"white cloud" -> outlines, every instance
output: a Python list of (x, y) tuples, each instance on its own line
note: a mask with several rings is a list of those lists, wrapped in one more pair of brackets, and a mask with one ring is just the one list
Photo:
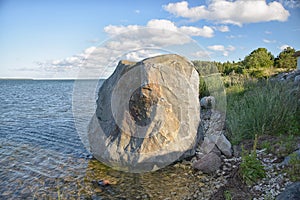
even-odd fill
[(263, 33), (268, 34), (272, 34), (272, 32), (270, 31), (266, 31)]
[(272, 21), (286, 21), (290, 15), (288, 10), (283, 7), (281, 3), (275, 1), (268, 3), (264, 0), (255, 1), (251, 0), (238, 0), (234, 1), (222, 0), (211, 0), (207, 6), (203, 5), (193, 7), (189, 7), (188, 2), (184, 1), (175, 3), (170, 3), (162, 7), (170, 13), (178, 17), (182, 17), (187, 18), (193, 21), (203, 20), (207, 20), (214, 21), (218, 23), (239, 25), (240, 26), (245, 23), (252, 23)]
[[(84, 50), (82, 53), (60, 60), (51, 61), (39, 64), (40, 66), (46, 70), (55, 70), (60, 72), (60, 74), (66, 73), (70, 72), (78, 72), (81, 79), (82, 78), (96, 78), (109, 76), (114, 70), (117, 64), (120, 59), (127, 59), (135, 61), (141, 60), (145, 58), (169, 52), (162, 52), (170, 46), (173, 48), (177, 46), (176, 51), (184, 54), (187, 51), (195, 50), (189, 46), (193, 41), (191, 37), (204, 37), (208, 38), (213, 37), (214, 32), (213, 28), (206, 26), (201, 27), (189, 26), (177, 26), (172, 22), (168, 20), (158, 19), (149, 20), (146, 26), (135, 25), (121, 26), (108, 25), (104, 28), (104, 32), (111, 38), (98, 47), (92, 46)], [(183, 49), (181, 45), (187, 45)], [(67, 75), (71, 77), (70, 73)]]
[(110, 35), (111, 36), (117, 35), (124, 32), (131, 31), (135, 31), (140, 28), (138, 27), (140, 26), (135, 25), (123, 26), (117, 26), (109, 25), (105, 27), (104, 26), (104, 31)]
[(163, 52), (165, 48), (172, 46), (188, 45), (193, 41), (190, 36), (212, 37), (214, 32), (212, 28), (205, 26), (203, 28), (188, 26), (177, 27), (174, 23), (168, 20), (159, 20), (155, 19), (149, 21), (145, 27), (136, 25), (122, 26), (116, 26), (110, 25), (105, 27), (104, 30), (111, 38), (100, 46), (100, 47), (92, 46), (86, 49), (82, 53), (60, 60), (55, 60), (39, 64), (44, 70), (49, 71), (53, 70), (59, 72), (61, 75), (65, 73), (71, 76), (71, 71), (74, 78), (75, 71), (79, 73), (80, 78), (96, 78), (109, 76), (114, 70), (119, 60), (126, 59), (137, 61), (141, 60), (145, 58), (161, 54), (167, 52)]
[(222, 25), (224, 26), (219, 26), (213, 27), (214, 29), (219, 31), (222, 32), (229, 32), (230, 30), (228, 26)]
[(279, 2), (283, 4), (285, 6), (289, 8), (300, 8), (300, 1), (298, 0), (280, 0)]
[(214, 36), (214, 32), (212, 28), (207, 26), (203, 26), (203, 28), (201, 28), (190, 26), (183, 26), (179, 28), (178, 27), (178, 32), (179, 31), (190, 36), (199, 36), (203, 37), (210, 38)]
[(225, 49), (229, 51), (234, 51), (236, 48), (234, 46), (230, 45)]
[(228, 39), (233, 39), (247, 37), (244, 35), (239, 35), (241, 34), (237, 35), (231, 35), (225, 37)]
[(273, 40), (263, 39), (263, 42), (266, 43), (276, 43), (276, 40)]
[(213, 46), (208, 46), (208, 49), (215, 51), (224, 51), (225, 49), (226, 48), (222, 45), (211, 45)]
[(210, 13), (204, 5), (191, 8), (188, 8), (188, 2), (184, 1), (180, 2), (174, 3), (169, 3), (168, 5), (164, 5), (163, 8), (167, 11), (179, 17), (189, 18), (190, 19), (194, 20), (205, 19), (209, 14)]
[(235, 50), (237, 48), (233, 47), (235, 46), (229, 45), (226, 47), (222, 45), (211, 45), (213, 46), (208, 46), (207, 48), (214, 51), (221, 52), (222, 52), (223, 56), (227, 56), (226, 57), (230, 54), (228, 53), (231, 52)]
[(210, 55), (214, 53), (210, 51), (201, 50), (201, 51), (194, 52), (192, 55), (196, 57), (195, 59), (204, 59), (209, 60)]
[(278, 48), (282, 51), (286, 49), (288, 47), (289, 47), (293, 48), (289, 45), (285, 44), (281, 46)]
[(168, 20), (162, 19), (153, 19), (149, 21), (148, 22), (146, 26), (147, 27), (135, 25), (123, 26), (116, 26), (110, 25), (105, 27), (104, 30), (107, 33), (112, 36), (117, 35), (121, 33), (128, 32), (135, 32), (138, 30), (140, 31), (141, 28), (149, 28), (165, 30), (176, 32), (178, 32), (191, 36), (198, 36), (205, 37), (209, 38), (214, 36), (214, 31), (211, 27), (205, 26), (201, 28), (193, 26), (184, 26), (178, 27), (172, 22)]
[(137, 14), (141, 13), (140, 12), (140, 10), (136, 9), (134, 12)]
[(130, 52), (125, 56), (126, 60), (135, 61), (136, 61), (136, 62), (148, 57), (151, 57), (156, 56), (161, 54), (162, 53), (152, 51), (150, 50), (145, 50), (141, 49), (141, 50)]

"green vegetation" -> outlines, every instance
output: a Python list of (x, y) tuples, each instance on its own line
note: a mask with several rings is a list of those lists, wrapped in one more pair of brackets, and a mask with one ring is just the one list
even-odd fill
[(286, 171), (291, 181), (300, 181), (300, 160), (298, 155), (296, 152), (291, 155), (290, 154), (291, 158), (289, 162), (288, 167), (287, 166)]
[(286, 49), (281, 52), (275, 60), (275, 67), (280, 68), (295, 68), (297, 64), (296, 58), (294, 57), (293, 56), (295, 52), (295, 49), (291, 48), (292, 47), (287, 47)]
[(257, 69), (262, 68), (269, 68), (273, 66), (274, 64), (274, 56), (264, 48), (258, 48), (250, 53), (250, 55), (246, 56), (243, 62), (244, 66), (248, 69), (253, 68)]
[[(254, 139), (254, 143), (252, 151), (248, 152), (242, 147), (242, 161), (240, 165), (239, 172), (243, 180), (247, 185), (251, 185), (260, 179), (266, 177), (266, 173), (262, 164), (257, 157), (256, 150), (258, 143), (258, 137), (261, 137), (259, 148), (266, 148), (268, 153), (272, 153), (281, 158), (285, 157), (296, 150), (300, 134), (300, 87), (293, 84), (293, 82), (281, 82), (269, 78), (283, 72), (287, 72), (296, 68), (296, 58), (292, 56), (296, 50), (288, 47), (279, 54), (276, 58), (265, 48), (259, 48), (253, 51), (242, 60), (241, 59), (237, 62), (224, 62), (194, 61), (195, 68), (200, 73), (200, 84), (199, 82), (200, 97), (211, 95), (215, 97), (218, 105), (220, 100), (219, 96), (215, 96), (225, 85), (226, 91), (226, 127), (227, 135), (234, 146), (243, 143), (247, 139)], [(286, 171), (292, 181), (300, 181), (300, 160), (295, 153), (293, 154)], [(223, 87), (221, 87), (219, 82), (214, 79), (209, 80), (212, 74), (219, 76), (223, 83)], [(223, 195), (225, 199), (232, 199), (230, 191), (225, 190)], [(264, 198), (268, 199), (272, 199), (271, 195), (267, 194)]]
[(240, 165), (240, 173), (242, 177), (242, 178), (247, 185), (251, 185), (260, 179), (266, 177), (266, 173), (263, 166), (259, 160), (258, 161), (256, 152), (257, 144), (257, 140), (258, 142), (257, 135), (256, 134), (254, 141), (253, 148), (250, 154), (243, 148), (242, 149), (242, 161)]
[(297, 95), (297, 91), (291, 91), (291, 85), (284, 83), (265, 81), (259, 81), (257, 82), (247, 83), (233, 87), (230, 92), (227, 93), (227, 119), (226, 121), (230, 137), (233, 144), (238, 144), (241, 140), (253, 138), (255, 134), (261, 135), (265, 134), (274, 135), (286, 134), (287, 133), (294, 135), (299, 133), (300, 124), (296, 114), (299, 113), (299, 103)]
[[(274, 59), (274, 56), (264, 48), (259, 48), (253, 51), (242, 60), (235, 62), (225, 62), (193, 61), (196, 69), (200, 75), (199, 91), (201, 97), (211, 95), (215, 97), (220, 108), (225, 108), (227, 113), (226, 122), (228, 134), (233, 144), (238, 144), (245, 139), (253, 139), (255, 134), (262, 135), (264, 134), (277, 136), (282, 135), (299, 135), (300, 129), (300, 96), (299, 87), (298, 89), (287, 83), (281, 83), (277, 81), (270, 81), (269, 77), (291, 69), (296, 68), (296, 60), (293, 56), (295, 50), (289, 47), (284, 50)], [(221, 82), (212, 74), (221, 78)], [(224, 90), (224, 85), (226, 89), (226, 101)]]
[(275, 200), (274, 196), (273, 198), (272, 195), (269, 193), (263, 196), (265, 197), (262, 197), (266, 200)]
[(275, 155), (279, 158), (283, 158), (289, 155), (295, 151), (298, 147), (298, 145), (297, 145), (299, 141), (297, 133), (295, 131), (295, 134), (288, 133), (287, 135), (286, 133), (279, 135), (281, 136), (268, 135), (264, 135), (260, 137), (259, 138), (259, 143), (258, 148), (261, 149), (266, 149), (267, 154), (268, 153), (271, 153)]
[(264, 141), (263, 143), (262, 141), (261, 147), (262, 149), (266, 149), (267, 153), (268, 153), (272, 152), (273, 148), (272, 150), (272, 146), (270, 141)]
[(231, 191), (226, 190), (225, 189), (224, 194), (225, 200), (232, 200), (232, 196), (230, 192)]
[(277, 148), (273, 150), (275, 151), (274, 152), (277, 156), (282, 157), (283, 157), (287, 156), (296, 150), (297, 146), (297, 141), (295, 135), (290, 133), (291, 134), (283, 134), (279, 137), (280, 139), (280, 141), (276, 144), (273, 146)]
[(287, 46), (274, 60), (274, 56), (264, 48), (259, 48), (253, 51), (242, 60), (230, 62), (228, 61), (223, 63), (219, 62), (211, 61), (193, 61), (194, 66), (201, 76), (205, 76), (209, 74), (217, 73), (221, 73), (222, 76), (232, 75), (233, 74), (238, 74), (246, 76), (244, 77), (263, 78), (267, 78), (271, 76), (280, 72), (296, 68), (296, 58), (292, 56), (295, 52), (295, 49), (288, 47)]

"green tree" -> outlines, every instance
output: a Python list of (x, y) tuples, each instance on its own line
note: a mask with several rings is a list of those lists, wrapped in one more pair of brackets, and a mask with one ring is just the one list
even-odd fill
[(262, 68), (268, 68), (273, 66), (274, 64), (274, 56), (269, 52), (268, 52), (266, 48), (258, 48), (250, 53), (250, 55), (246, 56), (243, 62), (245, 67), (249, 69), (252, 68), (257, 68), (255, 69)]
[(276, 57), (275, 62), (275, 67), (280, 68), (296, 68), (297, 64), (296, 57), (293, 56), (295, 52), (295, 49), (290, 47), (288, 47), (285, 49)]

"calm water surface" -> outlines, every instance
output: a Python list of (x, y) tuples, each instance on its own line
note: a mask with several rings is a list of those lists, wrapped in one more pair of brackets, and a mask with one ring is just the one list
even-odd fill
[[(174, 199), (181, 199), (190, 194), (201, 177), (195, 175), (188, 165), (174, 165), (156, 172), (141, 174), (131, 174), (113, 170), (103, 165), (97, 161), (89, 158), (89, 153), (85, 148), (76, 129), (72, 109), (72, 104), (74, 81), (9, 80), (0, 80), (0, 199), (163, 199), (167, 198)], [(110, 180), (111, 186), (103, 188), (95, 183), (102, 179)], [(79, 127), (82, 131), (86, 127)]]

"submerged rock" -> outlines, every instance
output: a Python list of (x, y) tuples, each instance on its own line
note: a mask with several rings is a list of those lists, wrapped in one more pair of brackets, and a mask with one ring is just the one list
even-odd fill
[(95, 158), (116, 169), (134, 172), (138, 172), (155, 170), (165, 166), (181, 158), (193, 155), (198, 138), (197, 131), (200, 120), (200, 107), (198, 98), (199, 76), (193, 66), (193, 64), (182, 57), (177, 55), (164, 55), (146, 59), (140, 62), (120, 61), (114, 73), (103, 84), (99, 90), (99, 94), (97, 102), (97, 110), (90, 123), (88, 133), (91, 151)]

